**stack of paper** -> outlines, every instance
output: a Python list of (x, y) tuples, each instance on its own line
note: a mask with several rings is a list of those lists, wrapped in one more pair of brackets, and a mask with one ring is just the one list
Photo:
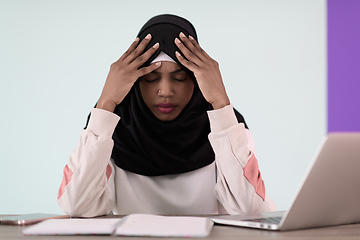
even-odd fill
[(24, 235), (109, 235), (113, 233), (117, 225), (121, 219), (111, 218), (104, 218), (102, 219), (99, 218), (95, 219), (50, 219), (24, 229), (23, 232)]
[(23, 232), (24, 235), (110, 235), (112, 234), (124, 236), (141, 236), (164, 237), (206, 237), (210, 233), (213, 223), (210, 219), (197, 217), (182, 217), (164, 216), (144, 214), (133, 214), (121, 219), (117, 218), (106, 218), (84, 219), (50, 219), (24, 229)]
[(126, 217), (121, 221), (120, 225), (116, 228), (115, 233), (116, 235), (129, 236), (143, 236), (166, 237), (205, 237), (209, 234), (212, 227), (213, 223), (210, 219), (197, 217), (169, 217), (154, 215), (134, 214)]

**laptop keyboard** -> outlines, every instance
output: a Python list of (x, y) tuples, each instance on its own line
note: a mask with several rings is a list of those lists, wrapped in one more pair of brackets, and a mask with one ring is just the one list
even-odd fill
[(247, 221), (255, 222), (264, 223), (275, 224), (279, 224), (282, 218), (283, 217), (270, 217), (268, 218), (264, 218), (250, 219), (244, 220)]

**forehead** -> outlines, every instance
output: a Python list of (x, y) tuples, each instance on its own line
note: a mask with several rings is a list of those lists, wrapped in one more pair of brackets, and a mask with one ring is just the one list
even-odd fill
[(168, 73), (176, 71), (178, 72), (182, 72), (184, 70), (177, 64), (172, 62), (166, 61), (161, 61), (161, 65), (157, 70), (156, 68), (155, 72), (165, 73), (166, 72), (170, 72)]

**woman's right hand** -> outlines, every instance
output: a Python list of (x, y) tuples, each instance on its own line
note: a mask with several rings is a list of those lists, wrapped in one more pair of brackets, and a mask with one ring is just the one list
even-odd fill
[(161, 63), (162, 62), (158, 62), (147, 67), (140, 68), (140, 66), (146, 62), (156, 51), (160, 45), (157, 43), (155, 44), (143, 54), (141, 54), (150, 41), (152, 36), (149, 34), (138, 44), (140, 38), (136, 38), (127, 51), (115, 62), (111, 66), (104, 86), (96, 107), (102, 109), (113, 112), (116, 106), (121, 103), (128, 93), (138, 78), (147, 74), (151, 72), (160, 67)]

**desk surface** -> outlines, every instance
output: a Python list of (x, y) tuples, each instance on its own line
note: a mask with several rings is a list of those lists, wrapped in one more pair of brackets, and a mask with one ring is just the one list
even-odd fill
[[(311, 229), (291, 231), (283, 232), (251, 229), (247, 228), (225, 226), (223, 225), (214, 225), (214, 226), (210, 234), (207, 238), (196, 238), (197, 240), (202, 239), (217, 239), (221, 240), (232, 239), (305, 239), (309, 240), (314, 239), (360, 239), (360, 224), (351, 224), (349, 225), (344, 225), (331, 227)], [(89, 237), (93, 239), (106, 239), (113, 238), (113, 236), (22, 236), (22, 230), (27, 226), (22, 226), (0, 225), (0, 240), (10, 240), (25, 239), (30, 240), (34, 239), (47, 240), (74, 240), (89, 239)], [(115, 236), (119, 238), (131, 240), (140, 240), (149, 239), (153, 240), (158, 238), (133, 237), (121, 237)], [(174, 239), (176, 238), (159, 238), (160, 240)]]

